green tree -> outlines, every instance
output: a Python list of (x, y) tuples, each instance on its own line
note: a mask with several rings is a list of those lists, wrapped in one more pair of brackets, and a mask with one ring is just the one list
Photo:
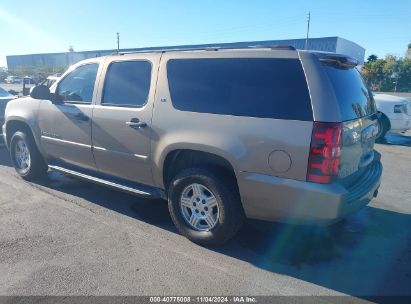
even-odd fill
[(4, 82), (5, 78), (7, 78), (9, 75), (8, 70), (7, 72), (6, 68), (0, 67), (0, 83), (3, 82)]
[(399, 58), (393, 55), (387, 55), (384, 59), (380, 59), (373, 56), (369, 56), (361, 71), (365, 79), (373, 91), (384, 91), (388, 92), (392, 91), (405, 92), (411, 91), (411, 59), (405, 58)]
[(365, 63), (362, 69), (362, 73), (369, 86), (370, 86), (372, 90), (377, 91), (381, 91), (382, 86), (385, 81), (386, 76), (384, 72), (385, 59), (378, 59), (374, 61), (369, 61)]
[(383, 71), (384, 77), (381, 86), (380, 90), (383, 91), (389, 92), (390, 91), (394, 91), (396, 87), (395, 84), (399, 77), (399, 74), (401, 70), (400, 66), (401, 64), (400, 60), (396, 57), (392, 55), (387, 55), (383, 66)]
[(377, 55), (371, 54), (373, 55), (371, 55), (367, 58), (367, 62), (374, 62), (378, 59)]
[(411, 60), (411, 43), (409, 43), (408, 46), (405, 56), (405, 59)]
[(401, 69), (398, 75), (397, 82), (398, 80), (397, 87), (397, 91), (404, 92), (410, 92), (411, 90), (411, 59), (404, 59), (401, 64), (400, 69)]

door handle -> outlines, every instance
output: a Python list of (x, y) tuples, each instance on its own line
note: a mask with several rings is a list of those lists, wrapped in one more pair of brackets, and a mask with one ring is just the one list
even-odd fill
[(82, 113), (78, 113), (74, 115), (74, 118), (78, 121), (82, 122), (86, 122), (89, 121), (89, 117), (86, 115)]
[(146, 127), (147, 125), (146, 123), (141, 121), (137, 118), (132, 118), (131, 120), (125, 123), (125, 124), (134, 129), (138, 129)]

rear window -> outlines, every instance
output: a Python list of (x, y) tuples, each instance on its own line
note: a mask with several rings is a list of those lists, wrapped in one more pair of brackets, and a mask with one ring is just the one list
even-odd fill
[(339, 104), (343, 120), (351, 120), (367, 116), (376, 112), (376, 106), (373, 97), (361, 75), (356, 68), (351, 68), (347, 69), (339, 68), (329, 65), (323, 65), (326, 73), (333, 86), (336, 97)]
[(312, 121), (311, 104), (304, 73), (300, 61), (296, 59), (239, 58), (220, 58), (216, 59), (180, 59), (170, 60), (167, 65), (169, 86), (173, 105), (177, 110), (227, 115), (298, 120)]

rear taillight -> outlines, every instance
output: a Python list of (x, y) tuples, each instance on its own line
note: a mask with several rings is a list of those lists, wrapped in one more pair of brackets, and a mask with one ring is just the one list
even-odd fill
[(342, 125), (338, 123), (334, 123), (314, 122), (309, 157), (307, 175), (307, 181), (319, 183), (331, 183), (338, 175), (341, 152)]

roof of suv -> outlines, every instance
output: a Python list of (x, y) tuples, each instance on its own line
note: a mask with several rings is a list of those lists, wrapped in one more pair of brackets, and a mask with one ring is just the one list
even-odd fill
[(276, 52), (273, 54), (283, 54), (279, 57), (287, 58), (288, 53), (290, 57), (294, 58), (298, 57), (297, 53), (306, 53), (314, 55), (322, 61), (335, 62), (343, 66), (349, 67), (353, 67), (359, 64), (357, 60), (347, 55), (330, 52), (325, 52), (313, 50), (304, 50), (296, 49), (291, 46), (264, 46), (254, 45), (256, 46), (238, 47), (234, 48), (228, 47), (218, 47), (196, 48), (171, 48), (159, 49), (148, 51), (147, 50), (141, 51), (119, 53), (110, 55), (105, 57), (129, 56), (131, 57), (137, 54), (153, 54), (157, 53), (178, 54), (201, 54), (213, 52), (227, 54), (229, 53), (233, 55), (243, 53), (257, 52), (258, 54), (270, 52)]
[(284, 46), (264, 46), (254, 45), (256, 46), (238, 47), (218, 47), (220, 46), (213, 47), (209, 47), (203, 48), (205, 47), (191, 48), (169, 48), (159, 49), (148, 51), (147, 50), (130, 52), (122, 52), (118, 54), (123, 55), (123, 54), (144, 53), (156, 53), (161, 52), (159, 53), (172, 52), (176, 52), (199, 51), (213, 51), (232, 50), (230, 51), (239, 50), (256, 50), (263, 49), (265, 50), (269, 49), (274, 50), (284, 50), (297, 51), (294, 47), (286, 45)]
[(242, 58), (242, 55), (251, 53), (258, 54), (263, 57), (265, 55), (277, 55), (283, 58), (298, 58), (298, 52), (301, 51), (289, 46), (249, 46), (251, 47), (239, 48), (227, 48), (229, 47), (221, 48), (217, 47), (213, 48), (203, 48), (169, 49), (161, 49), (149, 51), (144, 51), (128, 52), (109, 55), (104, 57), (115, 58), (119, 56), (132, 58), (133, 56), (155, 54), (168, 54), (172, 56), (180, 57), (184, 57), (188, 55), (199, 56), (209, 55), (214, 54), (220, 54), (229, 57), (238, 55)]

